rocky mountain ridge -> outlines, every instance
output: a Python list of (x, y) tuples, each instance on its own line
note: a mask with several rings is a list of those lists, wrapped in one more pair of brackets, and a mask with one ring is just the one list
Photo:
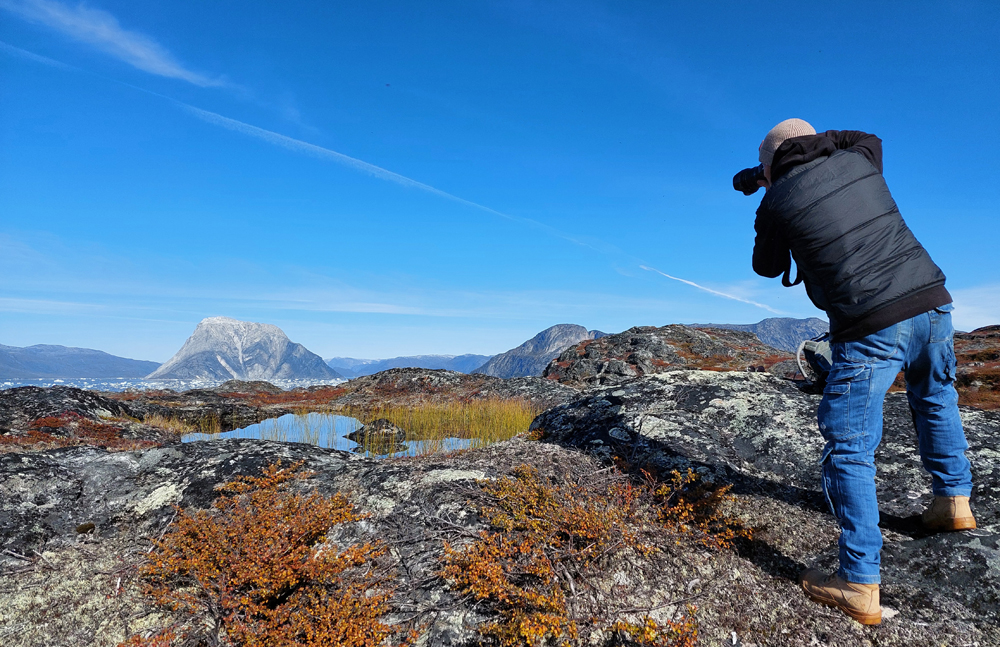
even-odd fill
[(517, 347), (493, 357), (473, 372), (504, 378), (535, 376), (541, 376), (547, 365), (564, 350), (581, 342), (602, 337), (607, 334), (596, 330), (587, 330), (585, 327), (573, 324), (557, 324), (544, 330)]
[(302, 378), (337, 379), (342, 377), (323, 362), (322, 358), (300, 344), (291, 342), (282, 330), (275, 325), (241, 321), (225, 317), (210, 317), (201, 321), (182, 347), (171, 359), (147, 376), (147, 379), (214, 379), (261, 380)]
[(735, 330), (754, 333), (764, 344), (794, 354), (803, 340), (810, 339), (829, 331), (829, 323), (825, 320), (814, 317), (806, 319), (776, 317), (765, 319), (754, 324), (690, 324), (694, 328), (713, 328)]

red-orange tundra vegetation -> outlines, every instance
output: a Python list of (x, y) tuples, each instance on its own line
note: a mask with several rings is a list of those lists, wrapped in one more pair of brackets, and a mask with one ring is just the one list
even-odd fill
[[(40, 449), (84, 445), (91, 445), (105, 448), (111, 451), (128, 451), (153, 447), (160, 444), (154, 441), (131, 439), (123, 436), (125, 420), (95, 421), (70, 411), (57, 416), (48, 416), (39, 418), (31, 422), (27, 431), (22, 434), (7, 434), (0, 436), (0, 452), (19, 449)], [(53, 433), (49, 430), (57, 430), (61, 433)]]
[(490, 525), (490, 530), (481, 532), (476, 540), (459, 548), (446, 544), (441, 574), (454, 589), (491, 609), (496, 617), (477, 629), (483, 640), (503, 647), (582, 644), (597, 632), (636, 647), (690, 647), (696, 643), (698, 634), (694, 606), (678, 619), (658, 622), (647, 616), (635, 623), (609, 604), (587, 605), (586, 587), (612, 559), (627, 553), (647, 557), (662, 549), (646, 540), (665, 527), (693, 536), (701, 545), (715, 549), (730, 548), (737, 537), (750, 537), (750, 531), (720, 512), (720, 505), (731, 498), (726, 487), (717, 488), (700, 482), (694, 472), (672, 472), (668, 482), (660, 483), (647, 474), (636, 482), (615, 470), (602, 480), (552, 483), (531, 466), (521, 466), (509, 477), (480, 483), (488, 503), (480, 507), (480, 514)]
[(230, 644), (248, 647), (313, 646), (375, 647), (379, 645), (412, 643), (416, 633), (382, 621), (390, 609), (392, 571), (381, 562), (387, 548), (381, 543), (360, 543), (339, 547), (325, 542), (327, 533), (333, 526), (360, 521), (363, 517), (342, 493), (331, 496), (288, 491), (288, 482), (310, 476), (299, 463), (283, 468), (278, 463), (265, 468), (259, 477), (242, 476), (223, 486), (211, 510), (186, 511), (177, 507), (177, 520), (154, 546), (147, 563), (139, 569), (144, 592), (158, 605), (173, 612), (180, 621), (150, 636), (132, 636), (123, 647), (154, 647), (199, 643), (199, 634), (212, 636), (206, 644), (216, 644), (221, 636)]

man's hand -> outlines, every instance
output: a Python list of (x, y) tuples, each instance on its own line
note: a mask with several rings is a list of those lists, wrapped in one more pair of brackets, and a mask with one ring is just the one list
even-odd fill
[(771, 188), (771, 165), (763, 165), (763, 171), (765, 178), (764, 180), (758, 180), (757, 185), (765, 189), (765, 192)]

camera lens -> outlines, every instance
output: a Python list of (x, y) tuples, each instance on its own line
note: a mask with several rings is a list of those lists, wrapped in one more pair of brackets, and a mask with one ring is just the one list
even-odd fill
[(758, 182), (765, 179), (763, 168), (763, 163), (758, 166), (741, 170), (733, 178), (733, 188), (747, 196), (754, 194), (760, 187)]

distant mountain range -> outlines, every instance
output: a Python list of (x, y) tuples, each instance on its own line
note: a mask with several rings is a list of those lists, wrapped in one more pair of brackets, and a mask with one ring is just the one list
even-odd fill
[(56, 345), (35, 345), (27, 347), (17, 347), (0, 345), (0, 379), (69, 378), (140, 378), (157, 369), (160, 365), (156, 362), (130, 359), (116, 356), (97, 350)]
[(801, 341), (815, 337), (829, 330), (829, 325), (827, 321), (814, 317), (806, 319), (786, 318), (767, 318), (755, 324), (690, 324), (695, 328), (718, 328), (751, 332), (755, 334), (764, 343), (775, 348), (795, 353)]
[(428, 355), (408, 356), (377, 360), (371, 360), (343, 357), (334, 357), (326, 360), (327, 365), (347, 377), (357, 377), (373, 374), (393, 368), (406, 368), (444, 369), (465, 373), (482, 373), (503, 378), (540, 375), (549, 362), (565, 349), (582, 341), (604, 336), (601, 331), (590, 331), (582, 326), (570, 324), (559, 324), (545, 330), (519, 346), (504, 353), (494, 356), (468, 354), (456, 356), (450, 355)]
[[(175, 356), (164, 364), (118, 357), (98, 350), (50, 345), (37, 345), (24, 348), (0, 345), (0, 379), (67, 378), (115, 378), (243, 380), (300, 379), (333, 379), (369, 375), (392, 368), (408, 367), (451, 370), (463, 373), (481, 373), (503, 378), (541, 375), (547, 365), (563, 351), (584, 341), (604, 337), (606, 333), (571, 324), (561, 324), (550, 327), (519, 346), (499, 355), (418, 355), (376, 360), (339, 357), (324, 360), (301, 345), (290, 341), (283, 331), (275, 325), (246, 322), (224, 317), (211, 317), (203, 320)], [(697, 328), (713, 327), (754, 333), (764, 344), (794, 353), (801, 341), (828, 331), (828, 323), (821, 319), (768, 318), (754, 324), (691, 324)]]
[(341, 357), (335, 357), (325, 360), (328, 366), (339, 373), (350, 378), (369, 375), (393, 368), (411, 368), (444, 369), (465, 373), (470, 373), (488, 361), (492, 357), (485, 355), (466, 354), (457, 356), (451, 355), (428, 355), (406, 356), (376, 360)]
[(147, 379), (271, 380), (276, 379), (335, 379), (343, 377), (325, 364), (320, 356), (313, 353), (300, 344), (291, 342), (282, 330), (274, 325), (240, 321), (225, 317), (212, 317), (202, 320), (177, 354), (149, 375)]
[(543, 331), (517, 347), (494, 357), (473, 372), (504, 378), (531, 376), (540, 376), (548, 364), (563, 351), (584, 341), (606, 336), (608, 334), (594, 330), (588, 330), (582, 326), (571, 324), (557, 324)]

